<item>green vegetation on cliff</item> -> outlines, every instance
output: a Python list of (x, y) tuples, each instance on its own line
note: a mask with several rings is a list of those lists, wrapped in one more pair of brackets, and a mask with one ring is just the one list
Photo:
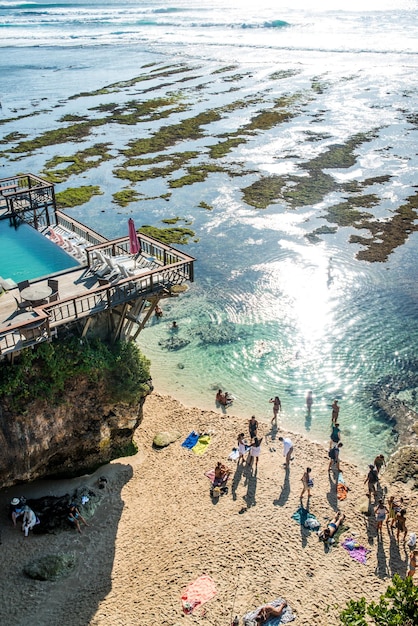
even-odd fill
[(79, 338), (73, 337), (64, 341), (41, 344), (36, 351), (28, 350), (23, 351), (19, 359), (12, 365), (3, 365), (0, 369), (0, 395), (5, 403), (15, 410), (23, 410), (28, 402), (38, 398), (48, 399), (51, 404), (58, 404), (62, 398), (67, 381), (77, 376), (85, 376), (94, 384), (100, 384), (106, 390), (109, 402), (124, 402), (131, 404), (139, 403), (140, 398), (149, 392), (150, 363), (133, 342), (117, 342), (111, 345), (98, 340), (80, 342)]

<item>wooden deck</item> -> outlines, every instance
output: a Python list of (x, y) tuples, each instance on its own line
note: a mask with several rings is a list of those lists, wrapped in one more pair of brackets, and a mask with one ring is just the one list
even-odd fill
[[(141, 244), (145, 252), (137, 259), (128, 254), (129, 238), (124, 238), (108, 241), (86, 248), (86, 265), (53, 276), (59, 281), (59, 299), (28, 310), (32, 313), (24, 320), (16, 301), (20, 302), (20, 292), (17, 288), (4, 292), (0, 299), (0, 358), (44, 341), (51, 341), (60, 327), (80, 323), (83, 335), (87, 332), (90, 319), (106, 311), (117, 317), (114, 323), (114, 337), (134, 333), (135, 337), (146, 322), (150, 314), (160, 298), (170, 295), (172, 287), (193, 280), (193, 258), (150, 238), (144, 239), (141, 235)], [(111, 282), (106, 282), (106, 276), (100, 277), (94, 261), (94, 253), (97, 249), (108, 256), (115, 266), (125, 267), (127, 275), (118, 274)], [(31, 285), (47, 282), (47, 278), (40, 281), (31, 281)], [(145, 312), (146, 304), (152, 302), (152, 307)], [(150, 256), (148, 251), (152, 248), (154, 256)]]

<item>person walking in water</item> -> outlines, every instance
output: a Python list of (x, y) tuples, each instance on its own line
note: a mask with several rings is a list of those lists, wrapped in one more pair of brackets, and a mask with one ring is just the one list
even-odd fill
[(307, 393), (306, 398), (306, 404), (308, 412), (310, 412), (312, 407), (313, 401), (313, 393), (310, 389)]
[(338, 421), (338, 417), (340, 409), (339, 405), (338, 404), (338, 400), (335, 399), (332, 405), (332, 423), (334, 424)]
[(277, 425), (277, 419), (279, 410), (281, 413), (281, 401), (279, 397), (280, 396), (274, 396), (276, 397), (270, 399), (269, 402), (274, 404), (273, 405), (273, 417), (271, 421), (272, 426), (273, 424)]

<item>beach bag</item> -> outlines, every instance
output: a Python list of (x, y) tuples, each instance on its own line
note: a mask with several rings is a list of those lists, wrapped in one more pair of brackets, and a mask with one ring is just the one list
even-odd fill
[(314, 482), (313, 479), (309, 478), (311, 479), (308, 479), (307, 484), (308, 488), (312, 488), (314, 486)]
[(411, 531), (408, 542), (407, 544), (410, 549), (415, 549), (416, 545), (416, 533)]
[(309, 518), (305, 520), (304, 525), (305, 527), (310, 529), (311, 530), (318, 530), (320, 526), (320, 525), (319, 521), (315, 518)]

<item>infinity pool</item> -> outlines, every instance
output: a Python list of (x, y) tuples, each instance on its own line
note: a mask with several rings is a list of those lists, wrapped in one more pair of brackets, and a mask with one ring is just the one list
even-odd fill
[(26, 279), (31, 280), (80, 265), (74, 258), (29, 225), (21, 223), (16, 227), (10, 224), (9, 220), (0, 220), (0, 276), (5, 279), (10, 278), (17, 282)]

